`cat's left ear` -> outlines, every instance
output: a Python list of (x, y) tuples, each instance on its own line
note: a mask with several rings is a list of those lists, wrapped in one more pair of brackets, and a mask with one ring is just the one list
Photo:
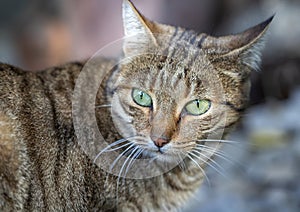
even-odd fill
[(219, 53), (221, 57), (237, 59), (245, 65), (255, 70), (259, 69), (259, 67), (261, 60), (261, 52), (263, 49), (265, 41), (264, 40), (264, 36), (274, 16), (261, 23), (238, 34), (226, 36), (215, 38), (207, 39), (207, 45), (213, 45), (218, 46), (217, 54)]
[(153, 33), (158, 33), (158, 27), (156, 23), (150, 21), (143, 16), (135, 7), (130, 0), (123, 0), (122, 12), (123, 14), (123, 21), (125, 36), (125, 41), (123, 45), (123, 49), (126, 56), (131, 56), (142, 53), (150, 46), (157, 45), (156, 39)]

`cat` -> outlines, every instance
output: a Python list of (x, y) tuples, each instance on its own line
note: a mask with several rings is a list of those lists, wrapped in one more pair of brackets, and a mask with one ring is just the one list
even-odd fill
[[(180, 28), (153, 22), (144, 17), (129, 0), (123, 0), (123, 20), (126, 39), (123, 45), (123, 56), (117, 59), (97, 58), (96, 63), (75, 62), (37, 72), (25, 71), (7, 64), (0, 63), (0, 211), (170, 211), (178, 209), (184, 205), (206, 178), (204, 168), (214, 162), (213, 157), (222, 156), (218, 149), (226, 142), (225, 137), (238, 122), (247, 106), (250, 86), (249, 78), (252, 71), (258, 68), (264, 35), (273, 17), (239, 34), (217, 37)], [(119, 158), (111, 157), (112, 153), (116, 153)], [(126, 160), (119, 164), (120, 157)], [(97, 137), (100, 131), (102, 137)]]

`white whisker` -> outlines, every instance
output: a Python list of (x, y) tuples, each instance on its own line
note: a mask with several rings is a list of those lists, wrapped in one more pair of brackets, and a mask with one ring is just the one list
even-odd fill
[(199, 168), (206, 179), (207, 181), (209, 186), (211, 186), (211, 185), (210, 181), (205, 172), (203, 168), (193, 159), (191, 155), (188, 154), (187, 157), (195, 164), (197, 164), (195, 165)]
[(222, 152), (212, 148), (213, 149), (208, 148), (205, 146), (201, 147), (195, 147), (194, 149), (206, 152), (219, 157), (222, 159), (223, 159), (231, 163), (235, 163), (231, 160), (230, 160), (229, 156), (226, 155), (222, 153)]
[(179, 160), (178, 159), (178, 164), (180, 168), (182, 171), (186, 170), (186, 166), (184, 162), (184, 160), (181, 156), (182, 153), (177, 153)]
[(201, 151), (204, 151), (212, 154), (219, 157), (220, 158), (228, 162), (233, 165), (237, 165), (238, 164), (240, 166), (244, 166), (241, 163), (236, 160), (234, 160), (234, 158), (227, 155), (224, 151), (218, 150), (215, 148), (210, 147), (205, 145), (202, 145), (198, 144), (197, 147), (193, 148)]
[(221, 143), (236, 144), (241, 144), (241, 142), (228, 140), (218, 139), (203, 139), (199, 140), (194, 140), (197, 142), (216, 142)]
[(126, 176), (131, 166), (132, 166), (139, 156), (144, 150), (139, 148), (138, 149), (137, 153), (136, 151), (135, 153), (132, 157), (130, 161), (129, 162), (124, 174), (124, 178), (126, 178)]
[[(215, 161), (211, 158), (201, 153), (196, 150), (191, 150), (193, 151), (189, 153), (198, 159), (202, 161), (209, 166), (219, 173), (221, 175), (224, 177), (228, 177), (222, 172), (225, 172), (224, 168), (222, 167)], [(207, 161), (202, 158), (203, 157), (204, 157), (208, 160), (210, 160), (213, 164), (217, 165), (215, 166), (213, 165)], [(195, 154), (196, 153), (198, 154)], [(219, 170), (220, 169), (222, 170)]]
[(118, 156), (114, 161), (110, 167), (110, 172), (112, 170), (121, 157), (125, 155), (131, 148), (135, 147), (135, 144), (132, 144), (128, 147), (119, 155)]
[(103, 105), (98, 105), (94, 107), (96, 108), (107, 108), (113, 106), (109, 104), (105, 104)]
[(112, 147), (122, 143), (129, 140), (126, 140), (130, 138), (125, 139), (127, 138), (123, 138), (121, 139), (120, 139), (114, 142), (106, 147), (97, 154), (93, 162), (95, 163), (96, 161), (100, 156), (102, 154)]
[(127, 157), (122, 166), (119, 172), (119, 177), (121, 177), (123, 170), (125, 167), (128, 161), (132, 159), (134, 157), (132, 157), (139, 148), (140, 147), (135, 146), (131, 153)]
[(131, 144), (130, 142), (125, 144), (124, 144), (118, 147), (117, 147), (110, 149), (109, 149), (104, 152), (109, 152), (117, 150), (122, 148)]
[[(125, 167), (128, 161), (129, 161), (129, 163), (127, 167), (127, 169), (129, 165), (131, 160), (132, 160), (132, 157), (130, 157), (136, 153), (134, 152), (140, 148), (136, 146), (135, 146), (131, 153), (129, 155), (124, 162), (119, 172), (117, 180), (117, 191), (118, 191), (120, 180), (123, 170)], [(124, 181), (124, 185), (125, 183), (125, 176), (123, 177)]]

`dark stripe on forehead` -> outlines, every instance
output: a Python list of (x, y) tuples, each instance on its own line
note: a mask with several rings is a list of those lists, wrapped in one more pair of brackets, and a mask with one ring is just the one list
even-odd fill
[[(187, 66), (190, 67), (192, 65), (199, 55), (200, 51), (197, 51), (197, 52), (193, 57), (188, 63)], [(207, 36), (208, 35), (203, 35), (200, 39), (197, 44), (197, 46), (200, 50), (202, 48), (202, 44), (206, 38)], [(194, 45), (195, 42), (197, 37), (199, 36), (195, 35), (192, 39), (191, 42), (193, 39), (193, 43), (190, 44)]]
[(178, 85), (181, 80), (182, 82), (182, 75), (183, 77), (182, 73), (177, 74), (179, 75), (174, 75), (171, 77), (176, 79), (173, 80), (172, 78), (172, 86), (174, 89), (177, 88)]
[(195, 41), (196, 41), (197, 35), (195, 35), (191, 38), (190, 43), (192, 45), (194, 45)]
[(193, 45), (197, 38), (197, 34), (193, 33), (195, 32), (191, 30), (187, 30), (184, 32), (186, 32), (182, 38), (180, 39), (184, 39), (183, 40), (188, 42), (188, 43)]
[[(174, 46), (172, 44), (177, 42), (181, 40), (185, 35), (187, 31), (183, 31), (177, 39), (174, 39), (174, 43), (172, 40), (171, 42), (171, 46)], [(176, 50), (176, 48), (174, 49), (170, 49), (173, 51), (168, 53), (170, 53), (170, 55), (167, 55), (171, 58), (173, 58), (175, 54)], [(176, 44), (175, 45), (176, 47)]]
[(186, 33), (188, 32), (185, 30), (184, 30), (178, 38), (177, 41), (178, 41), (184, 38)]
[(199, 41), (197, 45), (197, 46), (200, 50), (202, 47), (202, 45), (204, 41), (207, 37), (207, 35), (203, 35)]
[(171, 46), (173, 41), (177, 36), (179, 29), (180, 28), (176, 26), (175, 29), (174, 33), (172, 35), (169, 40), (169, 44), (170, 45), (162, 51), (163, 55), (168, 55), (169, 50), (169, 46), (170, 46)]
[[(176, 45), (177, 42), (180, 41), (185, 41), (192, 46), (193, 46), (196, 40), (198, 35), (193, 32), (194, 31), (188, 30), (184, 30), (179, 34), (178, 34), (177, 38), (174, 38), (171, 42), (171, 46), (175, 47), (175, 49), (171, 49), (172, 51), (173, 52), (169, 52), (168, 56), (171, 58), (175, 56), (177, 50)], [(187, 49), (184, 51), (180, 53), (184, 53), (184, 55), (181, 55), (182, 59), (187, 58), (189, 53), (189, 52)], [(186, 46), (189, 47), (190, 45)]]
[[(193, 35), (192, 31), (186, 30), (184, 31), (183, 31), (176, 41), (177, 42), (181, 40), (185, 41), (190, 42), (190, 37), (192, 41), (194, 39), (197, 39), (190, 35)], [(170, 58), (174, 57), (176, 50), (177, 49), (173, 49), (173, 52), (170, 53), (172, 54), (168, 56), (172, 57)], [(188, 51), (185, 51), (183, 56), (181, 57), (186, 58), (188, 55)]]
[(195, 61), (199, 54), (199, 51), (195, 51), (197, 52), (193, 55), (192, 59), (189, 60), (187, 64), (187, 68), (188, 66), (190, 68)]
[[(188, 68), (189, 66), (190, 68), (195, 61), (199, 55), (200, 53), (200, 49), (202, 48), (197, 49), (197, 50), (194, 54), (192, 58), (192, 59), (189, 60), (187, 64)], [(204, 42), (200, 40), (202, 40), (202, 38), (201, 38), (197, 45), (198, 48), (199, 42)]]
[(178, 27), (176, 25), (175, 30), (173, 34), (170, 39), (170, 42), (175, 38), (178, 32)]

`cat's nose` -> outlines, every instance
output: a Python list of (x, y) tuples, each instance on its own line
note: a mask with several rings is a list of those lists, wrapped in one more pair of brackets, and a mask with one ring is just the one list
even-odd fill
[(167, 142), (168, 144), (170, 140), (166, 138), (160, 137), (156, 137), (152, 138), (152, 139), (155, 145), (159, 148), (160, 148), (167, 144)]

